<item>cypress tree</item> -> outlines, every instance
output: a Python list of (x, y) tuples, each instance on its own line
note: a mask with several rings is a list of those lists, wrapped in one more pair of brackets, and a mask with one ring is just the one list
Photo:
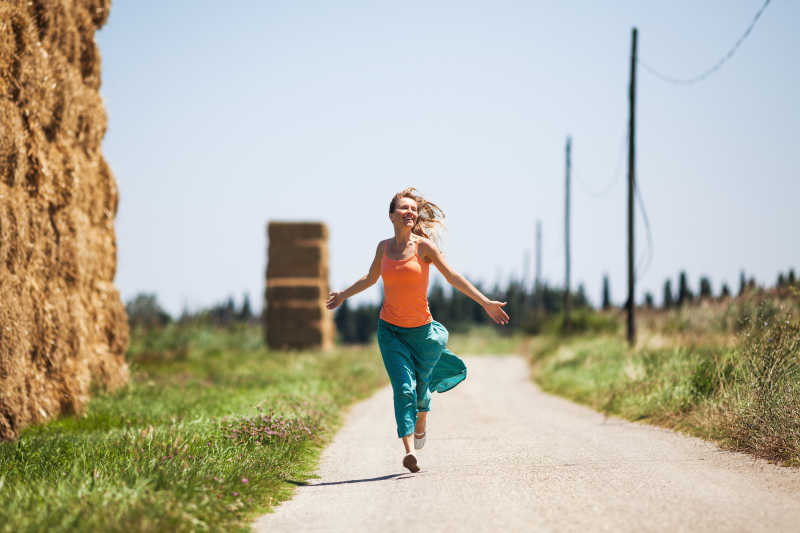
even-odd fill
[(442, 323), (447, 323), (449, 318), (448, 311), (449, 306), (444, 291), (442, 284), (436, 278), (429, 291), (428, 300), (430, 312), (436, 320)]
[(708, 277), (704, 276), (700, 278), (700, 299), (709, 299), (713, 297), (711, 283)]
[(250, 321), (253, 316), (249, 297), (249, 293), (245, 293), (243, 297), (243, 302), (237, 318), (242, 321)]
[(747, 287), (747, 283), (744, 271), (740, 271), (740, 279), (739, 290), (738, 295), (741, 296), (745, 291)]
[(573, 298), (574, 308), (589, 307), (590, 303), (586, 295), (585, 285), (583, 283), (579, 283), (577, 292)]
[(794, 285), (796, 282), (795, 272), (794, 269), (790, 269), (788, 274), (788, 278), (787, 281), (789, 285)]
[(342, 342), (347, 343), (351, 343), (356, 342), (356, 335), (354, 318), (347, 299), (345, 300), (336, 311), (334, 317), (334, 322)]
[(693, 296), (688, 286), (687, 276), (685, 271), (681, 271), (679, 277), (678, 302), (678, 306), (682, 306), (687, 303), (691, 303)]
[(453, 324), (456, 325), (466, 326), (470, 322), (470, 318), (472, 314), (472, 307), (474, 303), (470, 298), (457, 289), (451, 289), (449, 301), (450, 301), (450, 318)]
[(608, 275), (607, 274), (603, 277), (602, 300), (602, 309), (606, 310), (611, 307), (610, 294), (610, 284)]
[(355, 331), (356, 342), (364, 344), (368, 342), (377, 329), (377, 307), (371, 304), (361, 304), (354, 313), (355, 323), (354, 327)]
[(728, 286), (727, 283), (723, 283), (721, 290), (720, 297), (722, 299), (729, 298), (731, 294)]
[(645, 306), (648, 308), (653, 308), (654, 306), (654, 298), (652, 293), (648, 291), (648, 292), (645, 293)]
[[(472, 304), (470, 308), (470, 313), (469, 315), (471, 323), (478, 324), (483, 324), (487, 322), (489, 318), (486, 314), (481, 306), (476, 304), (470, 300)], [(480, 283), (476, 283), (475, 285), (477, 289), (481, 292), (485, 294), (483, 287)]]
[(786, 284), (786, 280), (783, 273), (779, 272), (776, 286), (777, 288), (781, 288), (785, 286)]
[(663, 308), (668, 309), (674, 306), (674, 300), (672, 288), (670, 279), (667, 279), (664, 284), (663, 289)]

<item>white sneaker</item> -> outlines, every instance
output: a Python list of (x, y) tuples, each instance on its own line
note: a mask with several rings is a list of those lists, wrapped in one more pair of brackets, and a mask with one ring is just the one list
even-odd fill
[(402, 463), (404, 467), (408, 469), (410, 472), (415, 473), (419, 471), (420, 469), (418, 465), (416, 457), (412, 453), (408, 453), (404, 458)]

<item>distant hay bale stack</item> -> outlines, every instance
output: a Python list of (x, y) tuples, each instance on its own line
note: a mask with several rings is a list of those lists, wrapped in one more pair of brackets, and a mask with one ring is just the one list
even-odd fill
[(116, 269), (116, 245), (113, 224), (117, 209), (118, 193), (113, 176), (101, 153), (101, 142), (106, 129), (106, 114), (98, 91), (100, 84), (100, 56), (93, 36), (109, 15), (110, 0), (4, 0), (0, 5), (0, 233), (0, 439), (15, 439), (21, 428), (59, 414), (79, 411), (86, 403), (92, 382), (113, 390), (128, 380), (128, 370), (124, 357), (129, 335), (125, 310), (113, 282)]
[(328, 228), (322, 223), (302, 223), (270, 222), (268, 226), (269, 245), (266, 287), (266, 309), (264, 316), (267, 342), (270, 347), (280, 349), (330, 348), (333, 344), (334, 332), (332, 314), (325, 306), (328, 290)]

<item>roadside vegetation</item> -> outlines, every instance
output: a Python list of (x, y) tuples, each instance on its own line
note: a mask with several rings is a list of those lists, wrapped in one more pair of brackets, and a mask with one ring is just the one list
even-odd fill
[(534, 379), (544, 390), (562, 395), (607, 413), (664, 426), (715, 441), (727, 448), (746, 452), (787, 465), (800, 466), (800, 294), (795, 286), (785, 285), (777, 289), (765, 290), (750, 286), (737, 298), (705, 298), (666, 310), (642, 309), (638, 316), (639, 328), (636, 347), (629, 348), (624, 337), (622, 313), (616, 310), (595, 313), (589, 321), (595, 325), (591, 332), (565, 335), (556, 327), (532, 342), (529, 349)]
[(17, 442), (0, 443), (0, 531), (247, 531), (251, 520), (289, 496), (293, 485), (286, 481), (302, 481), (311, 477), (321, 447), (331, 438), (340, 421), (342, 410), (386, 383), (384, 368), (374, 350), (357, 347), (341, 348), (329, 353), (268, 351), (263, 345), (260, 325), (246, 322), (217, 326), (205, 319), (134, 328), (128, 357), (132, 370), (131, 384), (114, 394), (95, 394), (86, 412), (25, 430)]
[[(207, 311), (174, 320), (161, 310), (153, 295), (143, 295), (129, 304), (133, 338), (127, 355), (132, 375), (130, 385), (113, 393), (95, 393), (86, 411), (25, 430), (18, 441), (0, 443), (0, 531), (248, 531), (251, 521), (290, 496), (293, 486), (312, 477), (322, 447), (331, 439), (346, 408), (388, 382), (377, 347), (366, 326), (365, 345), (342, 345), (330, 352), (276, 352), (264, 348), (261, 325), (254, 321), (247, 298), (238, 309), (232, 299)], [(543, 389), (625, 418), (653, 423), (717, 441), (724, 446), (789, 465), (800, 466), (800, 293), (793, 275), (776, 289), (765, 290), (744, 282), (736, 299), (726, 290), (717, 298), (680, 291), (667, 309), (641, 308), (637, 345), (629, 349), (623, 337), (623, 314), (605, 301), (599, 312), (585, 305), (575, 306), (570, 327), (565, 329), (552, 292), (529, 295), (513, 329), (457, 321), (457, 297), (438, 303), (451, 306), (450, 347), (457, 354), (522, 353), (530, 356), (533, 378)]]
[[(0, 532), (51, 531), (248, 531), (251, 521), (290, 496), (295, 485), (312, 477), (321, 449), (331, 440), (347, 407), (388, 383), (373, 333), (361, 344), (345, 344), (328, 353), (269, 351), (264, 345), (262, 327), (251, 311), (247, 296), (238, 307), (232, 298), (211, 308), (174, 319), (160, 307), (154, 294), (140, 294), (126, 305), (131, 327), (131, 343), (126, 357), (131, 369), (131, 383), (112, 394), (95, 391), (86, 411), (25, 430), (17, 441), (0, 443)], [(488, 326), (458, 329), (451, 337), (451, 348), (458, 353), (506, 353), (518, 351), (525, 338), (520, 334), (508, 335)]]

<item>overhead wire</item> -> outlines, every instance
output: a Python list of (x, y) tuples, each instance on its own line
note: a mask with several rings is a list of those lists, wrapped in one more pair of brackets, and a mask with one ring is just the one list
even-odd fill
[(573, 171), (577, 182), (581, 185), (583, 192), (592, 197), (602, 197), (609, 193), (619, 182), (622, 175), (622, 170), (624, 159), (626, 142), (627, 140), (627, 127), (621, 138), (619, 154), (616, 168), (609, 181), (604, 187), (596, 191), (590, 189), (587, 183), (579, 175)]
[(637, 201), (644, 223), (647, 239), (647, 248), (639, 262), (639, 266), (635, 266), (635, 277), (638, 282), (644, 277), (652, 264), (654, 253), (654, 242), (652, 236), (649, 219), (639, 185), (637, 180), (634, 184), (634, 189)]
[[(691, 85), (704, 80), (720, 69), (736, 52), (744, 41), (748, 37), (771, 0), (766, 0), (754, 16), (748, 27), (727, 52), (724, 56), (708, 69), (695, 76), (687, 78), (680, 78), (662, 73), (639, 58), (637, 62), (644, 70), (665, 82), (682, 85)], [(644, 223), (647, 247), (638, 259), (634, 269), (635, 280), (640, 281), (645, 276), (653, 262), (654, 254), (654, 243), (649, 218), (642, 194), (637, 179), (634, 184), (635, 200), (638, 206)], [(576, 180), (581, 186), (586, 194), (593, 197), (605, 196), (619, 182), (624, 154), (625, 142), (628, 138), (627, 127), (622, 137), (619, 158), (616, 169), (609, 183), (599, 191), (593, 191), (576, 173)]]
[[(765, 0), (753, 17), (747, 28), (726, 53), (712, 66), (699, 74), (688, 78), (680, 78), (662, 73), (638, 57), (637, 61), (644, 70), (665, 82), (682, 85), (691, 85), (703, 81), (720, 69), (736, 52), (750, 34), (771, 0)], [(641, 191), (637, 180), (634, 184), (634, 189), (637, 203), (643, 219), (647, 238), (647, 249), (639, 259), (635, 268), (635, 277), (637, 281), (641, 280), (650, 268), (654, 255), (654, 245), (648, 215)]]
[(659, 71), (640, 59), (636, 61), (649, 73), (665, 82), (681, 85), (691, 85), (704, 80), (721, 68), (735, 53), (743, 42), (750, 34), (752, 30), (771, 0), (766, 0), (754, 16), (750, 24), (745, 31), (722, 58), (717, 61), (714, 65), (697, 75), (687, 78), (681, 78), (665, 74)]
[[(742, 35), (736, 41), (723, 57), (708, 69), (695, 76), (687, 78), (680, 78), (662, 73), (639, 58), (636, 62), (647, 72), (665, 82), (682, 85), (691, 85), (704, 80), (717, 71), (733, 56), (744, 41), (748, 37), (771, 0), (765, 0)], [(647, 247), (638, 260), (635, 269), (635, 278), (638, 282), (644, 277), (652, 264), (654, 256), (654, 243), (648, 215), (642, 194), (637, 180), (634, 184), (635, 199), (644, 223)], [(627, 127), (621, 141), (620, 154), (616, 168), (609, 183), (600, 190), (594, 191), (575, 173), (576, 180), (582, 187), (585, 193), (593, 197), (599, 197), (609, 193), (619, 181), (622, 174), (621, 172), (625, 146), (628, 135)]]

